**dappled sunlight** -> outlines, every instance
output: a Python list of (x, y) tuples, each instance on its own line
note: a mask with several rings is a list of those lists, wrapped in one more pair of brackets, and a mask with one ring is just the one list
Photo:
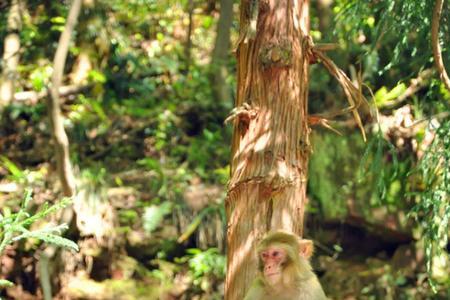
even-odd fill
[[(310, 264), (330, 299), (450, 299), (449, 249), (450, 200), (450, 97), (446, 76), (450, 62), (450, 2), (438, 0), (381, 1), (285, 0), (130, 1), (118, 0), (33, 1), (11, 0), (0, 3), (0, 299), (47, 300), (117, 299), (142, 300), (243, 300), (258, 271), (257, 245), (268, 231), (283, 230), (314, 241), (315, 251)], [(293, 277), (311, 290), (310, 284), (291, 274), (258, 299), (291, 299)]]

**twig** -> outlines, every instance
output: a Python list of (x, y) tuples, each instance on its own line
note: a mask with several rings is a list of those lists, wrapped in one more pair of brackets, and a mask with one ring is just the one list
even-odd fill
[(434, 119), (438, 120), (439, 119), (444, 119), (450, 116), (450, 112), (449, 112), (445, 111), (447, 112), (442, 112), (432, 116), (415, 121), (414, 123), (407, 127), (408, 128), (414, 127), (424, 122)]

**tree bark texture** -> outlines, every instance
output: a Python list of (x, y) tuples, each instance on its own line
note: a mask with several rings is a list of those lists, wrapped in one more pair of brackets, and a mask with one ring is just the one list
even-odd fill
[(214, 98), (222, 102), (227, 102), (231, 103), (232, 99), (230, 86), (226, 84), (227, 70), (226, 66), (230, 49), (230, 34), (233, 17), (233, 0), (220, 0), (220, 15), (217, 26), (217, 34), (211, 62), (211, 75), (210, 75), (213, 93)]
[(15, 90), (15, 82), (18, 78), (17, 69), (19, 62), (20, 40), (19, 33), (21, 29), (21, 25), (20, 4), (19, 0), (11, 0), (10, 9), (7, 22), (7, 34), (4, 41), (3, 66), (2, 76), (0, 86), (0, 108), (10, 104), (13, 99)]
[(69, 47), (71, 36), (77, 21), (81, 6), (82, 0), (73, 0), (69, 13), (65, 27), (60, 37), (53, 63), (52, 83), (49, 90), (48, 105), (49, 116), (52, 133), (55, 144), (55, 150), (58, 172), (62, 185), (64, 196), (72, 196), (75, 192), (75, 180), (70, 160), (69, 143), (67, 135), (64, 128), (64, 119), (61, 113), (59, 91), (63, 76), (64, 67)]
[(225, 300), (242, 300), (256, 274), (257, 265), (255, 247), (262, 237), (269, 231), (282, 229), (302, 236), (306, 192), (308, 159), (310, 154), (309, 129), (307, 118), (308, 81), (309, 73), (309, 56), (306, 50), (309, 43), (309, 0), (242, 0), (240, 16), (241, 25), (237, 51), (238, 67), (238, 81), (232, 147), (231, 177), (226, 201), (228, 257), (227, 276), (225, 287)]

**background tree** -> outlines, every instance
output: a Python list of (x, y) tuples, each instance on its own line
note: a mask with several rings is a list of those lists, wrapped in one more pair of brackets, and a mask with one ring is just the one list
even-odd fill
[(19, 0), (11, 0), (9, 9), (9, 13), (7, 21), (7, 34), (4, 40), (2, 75), (0, 86), (0, 108), (1, 108), (7, 105), (13, 100), (15, 89), (15, 83), (17, 80), (18, 74), (17, 69), (19, 64), (20, 50), (20, 39), (19, 35), (21, 28), (21, 23), (22, 25), (20, 10), (21, 12), (21, 4)]
[(217, 26), (217, 33), (211, 59), (211, 71), (210, 78), (212, 86), (213, 96), (220, 101), (231, 103), (232, 101), (231, 90), (227, 82), (228, 73), (227, 64), (230, 52), (230, 36), (233, 19), (233, 0), (220, 0), (220, 14)]

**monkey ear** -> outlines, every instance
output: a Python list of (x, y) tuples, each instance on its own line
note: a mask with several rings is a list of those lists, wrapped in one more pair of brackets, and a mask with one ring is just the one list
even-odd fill
[(299, 242), (299, 252), (300, 256), (306, 258), (304, 259), (308, 259), (312, 256), (314, 248), (312, 240), (302, 239)]

